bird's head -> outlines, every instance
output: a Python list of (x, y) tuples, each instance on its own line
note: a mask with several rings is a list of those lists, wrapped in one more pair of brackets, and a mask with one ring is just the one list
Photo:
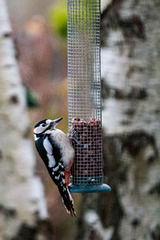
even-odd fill
[(59, 118), (54, 120), (46, 119), (42, 120), (37, 123), (34, 127), (34, 133), (35, 135), (42, 134), (49, 130), (54, 130), (58, 122), (62, 120), (64, 118)]

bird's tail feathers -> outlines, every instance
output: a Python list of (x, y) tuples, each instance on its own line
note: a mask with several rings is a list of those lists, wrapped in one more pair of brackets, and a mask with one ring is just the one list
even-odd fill
[(76, 213), (74, 207), (74, 201), (71, 195), (67, 186), (63, 185), (63, 186), (59, 184), (58, 187), (60, 194), (61, 194), (62, 200), (66, 208), (67, 212), (71, 214), (71, 216), (72, 216), (76, 217)]

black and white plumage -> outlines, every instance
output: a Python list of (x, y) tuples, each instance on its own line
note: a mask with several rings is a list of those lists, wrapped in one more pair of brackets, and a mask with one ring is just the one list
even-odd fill
[(74, 150), (70, 142), (70, 140), (66, 134), (60, 130), (56, 128), (57, 123), (61, 120), (63, 119), (61, 118), (57, 118), (59, 119), (53, 120), (47, 119), (40, 121), (35, 125), (34, 130), (35, 145), (40, 156), (44, 162), (51, 177), (54, 182), (57, 186), (62, 197), (64, 204), (65, 205), (67, 210), (72, 216), (76, 216), (76, 213), (74, 209), (73, 203), (74, 203), (65, 180), (65, 173), (69, 171), (73, 162), (74, 154)]

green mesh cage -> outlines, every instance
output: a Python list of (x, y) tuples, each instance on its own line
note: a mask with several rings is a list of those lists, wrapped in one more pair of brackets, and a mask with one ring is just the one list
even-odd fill
[(71, 187), (71, 191), (80, 192), (88, 192), (105, 190), (106, 191), (110, 190), (109, 186), (103, 184), (103, 165), (102, 142), (102, 114), (101, 91), (101, 70), (100, 47), (100, 0), (68, 0), (68, 26), (67, 24), (68, 32), (68, 109), (69, 129), (69, 133), (73, 140), (73, 144), (75, 149), (75, 157), (72, 169)]

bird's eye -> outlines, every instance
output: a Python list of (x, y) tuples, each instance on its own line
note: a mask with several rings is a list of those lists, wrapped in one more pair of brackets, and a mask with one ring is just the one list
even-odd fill
[(44, 123), (40, 126), (45, 127), (47, 125)]

